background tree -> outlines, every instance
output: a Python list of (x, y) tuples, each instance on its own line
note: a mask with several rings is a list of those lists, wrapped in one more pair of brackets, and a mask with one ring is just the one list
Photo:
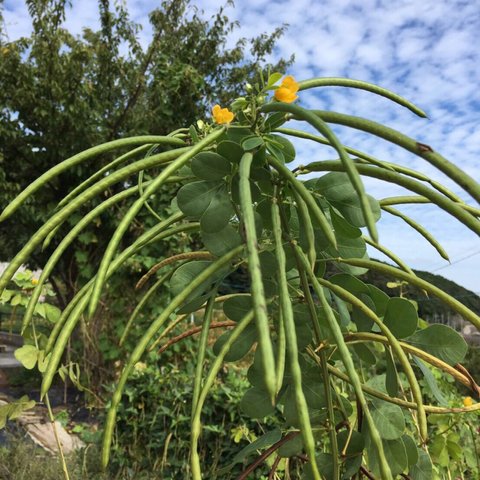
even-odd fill
[[(187, 0), (167, 0), (149, 14), (153, 34), (148, 46), (139, 42), (140, 25), (133, 23), (123, 3), (98, 0), (99, 31), (84, 27), (82, 36), (74, 35), (63, 27), (69, 2), (65, 0), (26, 0), (32, 23), (32, 35), (10, 42), (0, 13), (0, 182), (0, 210), (41, 173), (69, 157), (94, 145), (125, 136), (149, 134), (165, 134), (205, 116), (214, 103), (226, 103), (240, 94), (246, 78), (252, 78), (265, 63), (285, 27), (249, 40), (241, 37), (232, 48), (226, 44), (238, 24), (229, 20), (222, 7), (209, 20)], [(67, 193), (98, 169), (99, 164), (82, 165), (57, 179), (36, 194), (35, 202), (28, 202), (15, 216), (0, 226), (0, 261), (8, 261), (27, 241)], [(50, 277), (62, 309), (85, 279), (90, 277), (123, 211), (121, 202), (116, 209), (116, 215), (101, 215), (70, 247)], [(101, 366), (106, 358), (114, 358), (119, 354), (114, 346), (117, 327), (112, 318), (124, 318), (134, 304), (132, 296), (122, 296), (100, 311), (90, 325), (91, 336), (83, 339), (81, 361), (91, 360), (91, 365), (82, 365), (84, 372), (97, 376), (87, 378), (92, 387), (103, 382)], [(130, 286), (136, 282), (140, 271), (150, 267), (169, 247), (155, 246), (130, 262), (111, 284), (114, 289), (125, 281)], [(83, 215), (81, 211), (67, 222), (44, 250), (32, 256), (29, 266), (34, 269), (42, 265), (64, 235)], [(164, 194), (156, 195), (151, 204), (161, 216), (166, 213), (173, 193), (167, 186)], [(130, 229), (127, 242), (157, 220), (142, 214)], [(111, 195), (123, 189), (125, 185), (119, 185), (105, 193)], [(278, 63), (274, 68), (284, 70), (291, 60)], [(190, 240), (184, 237), (181, 248), (187, 248)], [(107, 164), (113, 158), (106, 155), (101, 160)]]
[[(93, 145), (124, 136), (147, 134), (163, 134), (189, 124), (204, 115), (214, 102), (226, 102), (238, 94), (245, 78), (252, 77), (272, 51), (284, 27), (250, 40), (242, 38), (231, 48), (225, 45), (238, 24), (229, 20), (222, 7), (211, 19), (205, 19), (202, 12), (192, 6), (190, 0), (168, 0), (149, 14), (153, 35), (148, 46), (141, 46), (138, 35), (141, 26), (130, 20), (127, 9), (119, 3), (112, 7), (109, 0), (98, 0), (99, 31), (85, 28), (81, 36), (75, 36), (63, 27), (68, 2), (64, 0), (25, 0), (32, 20), (33, 31), (30, 37), (9, 42), (3, 22), (0, 33), (0, 136), (2, 140), (0, 148), (0, 208), (4, 207), (17, 193), (37, 176), (62, 160)], [(0, 230), (0, 260), (7, 261), (26, 241), (60, 200), (82, 179), (88, 177), (99, 165), (82, 166), (38, 193), (36, 201), (44, 207), (40, 213), (26, 206)], [(95, 229), (85, 233), (82, 244), (76, 243), (54, 274), (54, 286), (64, 301), (70, 297), (87, 258), (95, 263), (97, 247), (112, 232), (108, 221), (102, 218)], [(45, 257), (41, 253), (32, 259), (32, 268), (42, 264)], [(288, 62), (282, 62), (274, 68), (284, 69)]]

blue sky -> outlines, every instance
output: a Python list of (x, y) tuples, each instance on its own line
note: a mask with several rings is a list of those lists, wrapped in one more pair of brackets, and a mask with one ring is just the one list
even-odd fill
[[(366, 117), (397, 129), (432, 147), (478, 180), (480, 176), (480, 51), (478, 40), (480, 21), (478, 1), (442, 0), (300, 0), (293, 1), (250, 0), (237, 0), (235, 7), (228, 6), (225, 11), (232, 20), (238, 20), (241, 26), (231, 36), (232, 45), (239, 37), (253, 37), (286, 23), (290, 25), (279, 43), (271, 61), (295, 54), (296, 61), (289, 73), (300, 79), (324, 76), (344, 76), (373, 82), (390, 89), (416, 103), (427, 112), (429, 119), (418, 119), (409, 111), (366, 92), (332, 88), (301, 94), (300, 102), (305, 107), (332, 110)], [(442, 260), (425, 240), (415, 232), (403, 229), (401, 221), (384, 213), (379, 223), (380, 241), (414, 268), (434, 271), (479, 293), (480, 243), (477, 236), (439, 210), (425, 205), (399, 206), (402, 211), (427, 227), (448, 252), (452, 263)], [(423, 160), (375, 138), (343, 128), (335, 128), (343, 143), (381, 158), (417, 169), (434, 179), (444, 182), (462, 198), (474, 205), (474, 201)], [(4, 16), (10, 41), (30, 33), (31, 26), (23, 0), (5, 0)], [(73, 7), (69, 10), (65, 26), (73, 32), (81, 33), (83, 26), (96, 27), (97, 0), (72, 0)], [(126, 0), (126, 4), (134, 20), (144, 25), (140, 36), (146, 44), (150, 36), (147, 14), (161, 2), (150, 0)], [(297, 142), (298, 163), (333, 158), (332, 149), (313, 150), (305, 143)], [(403, 194), (402, 188), (371, 180), (366, 180), (367, 191), (378, 198)], [(215, 0), (191, 1), (209, 16), (216, 12), (219, 3)]]

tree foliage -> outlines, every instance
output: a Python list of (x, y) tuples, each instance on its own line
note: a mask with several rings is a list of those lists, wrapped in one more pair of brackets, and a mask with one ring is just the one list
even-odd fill
[[(32, 35), (9, 42), (6, 26), (2, 21), (0, 36), (0, 136), (2, 140), (0, 148), (0, 207), (4, 206), (23, 188), (45, 171), (65, 158), (94, 145), (125, 136), (144, 134), (164, 134), (202, 118), (213, 101), (226, 101), (239, 93), (244, 84), (266, 61), (283, 29), (249, 40), (241, 38), (230, 47), (230, 39), (239, 25), (230, 21), (222, 8), (209, 20), (188, 0), (167, 0), (149, 14), (153, 34), (147, 46), (140, 42), (141, 25), (132, 21), (126, 8), (119, 2), (114, 5), (108, 0), (98, 0), (99, 29), (85, 28), (80, 36), (73, 34), (63, 27), (68, 6), (67, 0), (26, 0), (32, 23)], [(0, 234), (0, 260), (8, 260), (25, 243), (59, 201), (77, 184), (99, 168), (98, 163), (76, 167), (50, 183), (50, 188), (37, 193), (35, 202), (43, 207), (34, 210), (27, 205), (21, 209), (15, 219), (3, 225)], [(70, 297), (79, 275), (89, 262), (95, 262), (100, 244), (113, 233), (110, 220), (103, 217), (80, 239), (75, 242), (76, 255), (70, 250), (57, 269), (55, 279), (67, 287), (66, 296)], [(46, 256), (40, 253), (29, 259), (33, 268), (41, 265)], [(165, 208), (160, 194), (156, 201), (159, 209)], [(99, 160), (100, 164), (109, 160), (108, 154)], [(69, 224), (74, 224), (79, 218), (73, 217)], [(281, 69), (289, 62), (280, 62)], [(141, 222), (135, 228), (143, 229)]]

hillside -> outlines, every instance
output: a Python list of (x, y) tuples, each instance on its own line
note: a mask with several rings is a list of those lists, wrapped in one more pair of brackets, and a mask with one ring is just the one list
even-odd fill
[[(453, 297), (460, 301), (466, 306), (476, 313), (480, 315), (480, 297), (473, 292), (444, 277), (429, 272), (418, 270), (413, 270), (417, 276), (425, 280), (443, 290)], [(421, 290), (411, 285), (403, 286), (403, 292), (405, 296), (418, 302), (420, 316), (427, 318), (434, 315), (448, 314), (452, 312), (446, 305), (434, 296), (427, 297)], [(373, 284), (391, 296), (399, 296), (399, 288), (388, 288), (387, 283), (395, 280), (379, 271), (370, 271), (360, 277), (364, 282)]]

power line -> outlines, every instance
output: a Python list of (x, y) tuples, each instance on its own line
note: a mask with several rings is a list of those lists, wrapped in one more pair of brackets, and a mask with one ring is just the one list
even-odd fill
[(450, 263), (446, 265), (444, 265), (433, 270), (431, 270), (431, 273), (435, 272), (442, 269), (449, 267), (453, 265), (461, 262), (474, 256), (479, 254), (480, 252), (480, 250), (478, 250), (468, 255)]

